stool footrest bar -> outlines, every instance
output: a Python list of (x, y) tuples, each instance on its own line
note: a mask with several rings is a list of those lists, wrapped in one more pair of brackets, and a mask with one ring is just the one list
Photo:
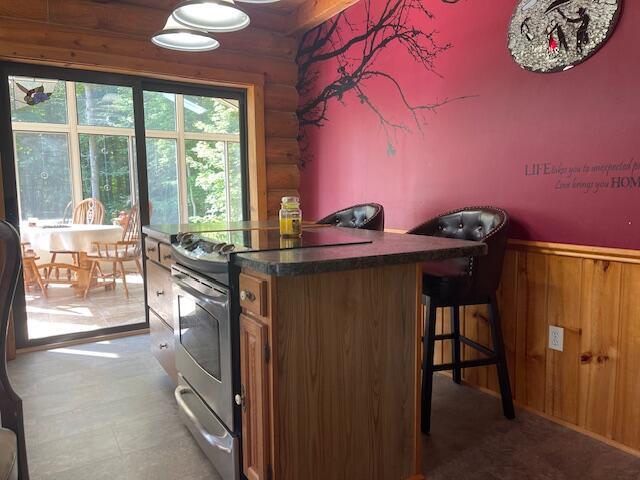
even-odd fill
[(461, 335), (459, 340), (466, 345), (473, 348), (477, 350), (483, 354), (491, 357), (495, 355), (494, 351), (470, 339), (466, 337)]
[(455, 367), (465, 368), (469, 368), (482, 366), (496, 364), (497, 362), (497, 357), (493, 356), (493, 357), (481, 359), (463, 361), (458, 364), (450, 363), (434, 365), (432, 371), (440, 371), (451, 370)]
[(441, 334), (437, 335), (434, 337), (435, 341), (450, 340), (454, 340), (456, 337), (457, 336), (453, 333), (450, 333), (446, 334)]

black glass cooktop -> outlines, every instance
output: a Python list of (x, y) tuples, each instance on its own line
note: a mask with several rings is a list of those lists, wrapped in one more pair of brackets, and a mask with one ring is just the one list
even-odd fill
[[(173, 244), (173, 252), (178, 263), (207, 275), (227, 275), (229, 262), (234, 254), (265, 251), (284, 250), (305, 248), (350, 245), (371, 243), (371, 241), (354, 234), (346, 229), (331, 227), (316, 227), (304, 229), (300, 238), (285, 238), (281, 237), (278, 229), (204, 232), (179, 234)], [(224, 278), (215, 278), (219, 281), (226, 284)]]
[(225, 232), (200, 232), (195, 235), (205, 242), (216, 244), (222, 243), (235, 245), (233, 253), (291, 249), (372, 243), (370, 241), (332, 227), (305, 229), (299, 238), (285, 238), (280, 236), (279, 230), (274, 229), (266, 230), (237, 231)]

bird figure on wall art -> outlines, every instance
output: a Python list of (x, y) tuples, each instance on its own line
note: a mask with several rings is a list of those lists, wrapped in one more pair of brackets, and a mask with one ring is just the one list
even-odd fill
[(25, 94), (24, 100), (27, 105), (33, 106), (43, 102), (51, 98), (52, 93), (45, 93), (43, 84), (30, 90), (19, 83), (16, 82), (16, 86)]
[(545, 11), (545, 15), (553, 11), (566, 4), (571, 2), (571, 0), (555, 0), (549, 5)]

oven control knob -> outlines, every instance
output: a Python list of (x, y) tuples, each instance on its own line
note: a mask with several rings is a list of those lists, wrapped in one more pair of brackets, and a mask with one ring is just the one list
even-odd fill
[(243, 405), (242, 404), (242, 396), (240, 394), (236, 394), (234, 398), (235, 398), (235, 403), (239, 406)]
[(219, 250), (219, 254), (223, 255), (231, 252), (235, 249), (235, 245), (233, 244), (226, 244)]
[(180, 245), (185, 246), (190, 244), (194, 241), (193, 240), (194, 235), (190, 233), (181, 233), (177, 235), (177, 240)]
[(226, 243), (222, 242), (214, 245), (213, 250), (215, 252), (220, 253), (221, 249), (225, 247), (226, 245)]
[(177, 238), (179, 245), (188, 251), (192, 251), (196, 249), (200, 241), (199, 238), (190, 233), (186, 233), (184, 234), (180, 234)]
[(200, 246), (206, 253), (210, 253), (213, 251), (214, 247), (210, 242), (201, 242)]

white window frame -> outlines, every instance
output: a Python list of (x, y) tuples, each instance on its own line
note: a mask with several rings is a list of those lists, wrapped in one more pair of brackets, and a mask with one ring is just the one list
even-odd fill
[[(190, 140), (194, 140), (224, 142), (225, 178), (226, 204), (230, 206), (229, 170), (228, 143), (240, 143), (240, 134), (193, 132), (186, 132), (184, 129), (184, 95), (180, 94), (175, 94), (176, 99), (175, 103), (176, 107), (176, 130), (156, 130), (146, 129), (145, 134), (146, 138), (151, 138), (174, 139), (177, 143), (178, 169), (177, 176), (178, 181), (179, 211), (180, 223), (188, 223), (187, 173), (186, 158), (185, 141)], [(230, 208), (227, 208), (227, 221), (230, 221)]]
[[(16, 133), (20, 132), (39, 133), (58, 133), (67, 135), (68, 155), (71, 178), (71, 188), (73, 204), (77, 204), (83, 200), (80, 150), (79, 134), (87, 134), (128, 137), (130, 190), (132, 197), (136, 191), (136, 181), (134, 157), (135, 141), (135, 128), (79, 125), (78, 121), (76, 97), (76, 81), (66, 81), (67, 113), (67, 123), (63, 124), (31, 122), (12, 122), (14, 145), (16, 144)], [(190, 140), (196, 140), (218, 142), (224, 142), (224, 156), (225, 186), (227, 210), (227, 221), (230, 221), (230, 186), (228, 147), (228, 143), (240, 143), (240, 134), (189, 132), (184, 131), (184, 94), (175, 94), (176, 129), (172, 131), (145, 129), (145, 138), (172, 139), (176, 141), (177, 149), (177, 173), (179, 216), (179, 223), (188, 223), (187, 176), (185, 141)], [(19, 171), (17, 163), (19, 158), (15, 154), (17, 185), (20, 190)], [(20, 196), (18, 195), (18, 205), (21, 212)]]

